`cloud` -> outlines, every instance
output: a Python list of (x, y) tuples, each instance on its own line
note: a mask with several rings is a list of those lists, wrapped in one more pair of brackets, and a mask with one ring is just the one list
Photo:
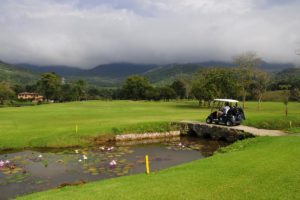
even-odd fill
[(230, 61), (233, 56), (248, 51), (254, 51), (265, 60), (272, 62), (289, 62), (300, 63), (300, 56), (295, 54), (295, 50), (299, 48), (300, 36), (300, 2), (293, 0), (284, 1), (257, 0), (142, 0), (43, 0), (2, 0), (0, 7), (0, 59), (8, 62), (19, 63), (24, 62), (45, 65), (54, 64), (78, 66), (86, 68), (110, 62), (159, 63), (190, 62), (198, 62), (212, 60), (221, 60)]

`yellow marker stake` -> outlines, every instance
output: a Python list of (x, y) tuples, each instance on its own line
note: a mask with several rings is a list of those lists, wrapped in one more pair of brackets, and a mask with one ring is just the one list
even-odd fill
[(290, 128), (292, 128), (292, 121), (288, 122), (290, 123)]
[(78, 132), (78, 125), (77, 124), (75, 129), (77, 134)]
[(146, 174), (149, 174), (150, 172), (149, 162), (148, 155), (146, 155), (145, 158), (146, 164), (145, 162), (146, 166)]

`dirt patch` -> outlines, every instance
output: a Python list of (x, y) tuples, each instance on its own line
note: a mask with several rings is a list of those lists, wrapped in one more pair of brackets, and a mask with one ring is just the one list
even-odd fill
[(76, 182), (68, 183), (63, 183), (57, 188), (62, 188), (68, 186), (77, 186), (82, 185), (88, 183), (85, 181), (74, 181)]

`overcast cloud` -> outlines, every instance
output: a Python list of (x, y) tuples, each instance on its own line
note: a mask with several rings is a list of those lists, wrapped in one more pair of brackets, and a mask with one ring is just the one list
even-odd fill
[(101, 64), (115, 62), (154, 63), (197, 62), (215, 60), (230, 61), (234, 55), (249, 51), (254, 51), (265, 60), (271, 62), (287, 62), (300, 63), (300, 56), (294, 52), (300, 48), (300, 1), (294, 0), (175, 0), (23, 0), (1, 0), (0, 9), (0, 60), (13, 63), (30, 63), (44, 65), (70, 65), (88, 68)]

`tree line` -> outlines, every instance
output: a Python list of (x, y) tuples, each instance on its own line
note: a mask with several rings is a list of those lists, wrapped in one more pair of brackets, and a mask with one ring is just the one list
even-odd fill
[(135, 75), (128, 77), (120, 88), (99, 88), (89, 85), (84, 80), (74, 80), (66, 82), (55, 73), (46, 73), (42, 74), (40, 79), (35, 84), (23, 86), (19, 85), (11, 85), (5, 82), (0, 82), (0, 104), (16, 99), (16, 95), (22, 92), (35, 92), (44, 96), (46, 102), (51, 101), (59, 102), (88, 100), (101, 99), (116, 99), (139, 100), (151, 100), (156, 101), (161, 100), (168, 101), (172, 99), (197, 99), (200, 106), (208, 106), (214, 98), (226, 98), (239, 99), (243, 101), (243, 107), (246, 100), (258, 100), (258, 109), (264, 93), (268, 90), (282, 90), (286, 102), (293, 100), (299, 101), (300, 97), (299, 89), (300, 87), (300, 80), (297, 75), (293, 78), (289, 75), (281, 75), (285, 78), (279, 78), (260, 69), (259, 67), (261, 60), (255, 53), (245, 53), (234, 58), (236, 67), (227, 68), (219, 67), (204, 68), (195, 73), (189, 78), (181, 78), (168, 85), (160, 86), (156, 86), (143, 76)]
[(43, 95), (45, 102), (64, 102), (73, 101), (92, 100), (103, 99), (110, 100), (117, 99), (140, 100), (159, 100), (182, 99), (186, 99), (186, 90), (185, 85), (182, 81), (176, 80), (170, 85), (158, 87), (153, 86), (145, 77), (135, 75), (128, 77), (120, 88), (99, 88), (89, 85), (84, 80), (75, 80), (65, 83), (62, 78), (52, 72), (50, 73), (45, 73), (41, 74), (41, 78), (35, 84), (22, 86), (23, 85), (12, 85), (6, 82), (0, 82), (0, 104), (11, 103), (16, 100), (17, 94), (24, 92), (39, 93), (37, 94)]

